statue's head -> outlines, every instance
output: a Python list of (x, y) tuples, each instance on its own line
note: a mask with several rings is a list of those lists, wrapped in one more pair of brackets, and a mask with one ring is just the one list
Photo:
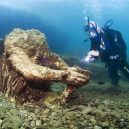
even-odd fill
[(15, 47), (21, 48), (21, 50), (22, 50), (31, 58), (32, 58), (36, 55), (42, 55), (48, 52), (49, 51), (46, 39), (46, 36), (42, 33), (37, 30), (29, 30), (25, 31), (20, 29), (14, 29), (9, 35), (8, 34), (6, 39), (7, 39), (5, 43), (5, 48), (6, 52), (10, 53), (9, 52), (10, 48)]

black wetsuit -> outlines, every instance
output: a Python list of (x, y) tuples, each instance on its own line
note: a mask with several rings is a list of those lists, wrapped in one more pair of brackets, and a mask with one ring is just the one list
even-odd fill
[(108, 67), (108, 71), (112, 82), (114, 85), (117, 85), (118, 81), (120, 78), (119, 73), (118, 75), (118, 70), (121, 70), (129, 80), (129, 66), (127, 62), (126, 61), (126, 56), (127, 58), (126, 51), (126, 45), (124, 41), (120, 32), (115, 30), (109, 29), (103, 29), (103, 33), (102, 31), (101, 34), (99, 34), (97, 38), (91, 39), (91, 50), (98, 50), (100, 54), (100, 57), (103, 62), (106, 62), (106, 66)]

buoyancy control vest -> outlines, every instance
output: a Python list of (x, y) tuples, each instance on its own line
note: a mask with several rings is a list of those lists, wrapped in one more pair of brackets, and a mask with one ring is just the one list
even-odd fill
[(102, 34), (101, 32), (99, 41), (96, 42), (91, 40), (91, 48), (92, 50), (95, 49), (99, 50), (100, 54), (100, 57), (102, 61), (107, 62), (107, 61), (111, 55), (111, 57), (115, 56), (121, 58), (126, 59), (126, 45), (124, 41), (120, 32), (112, 29), (103, 29)]

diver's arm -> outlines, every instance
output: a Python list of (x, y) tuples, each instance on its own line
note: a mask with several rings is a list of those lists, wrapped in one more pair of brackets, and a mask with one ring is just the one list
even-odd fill
[(120, 50), (119, 49), (121, 60), (126, 60), (127, 54), (126, 53), (127, 47), (125, 42), (123, 38), (121, 33), (119, 32), (117, 32), (118, 43)]
[(99, 56), (99, 50), (98, 52), (97, 48), (96, 44), (98, 44), (91, 39), (91, 46), (90, 50), (84, 60), (89, 63), (90, 62), (94, 62), (92, 61), (98, 60)]
[(99, 44), (101, 43), (94, 41), (93, 39), (89, 39), (91, 40), (91, 44), (90, 51), (93, 50), (97, 50), (99, 48)]
[(119, 31), (117, 35), (118, 35), (117, 38), (118, 36), (118, 41), (121, 46), (120, 46), (122, 50), (126, 51), (127, 49), (126, 43), (125, 42), (123, 38), (121, 33)]

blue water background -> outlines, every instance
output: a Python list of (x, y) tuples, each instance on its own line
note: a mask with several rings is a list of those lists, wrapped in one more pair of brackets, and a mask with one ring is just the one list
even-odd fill
[(90, 42), (85, 43), (83, 42), (87, 37), (83, 29), (83, 27), (86, 21), (86, 16), (89, 16), (91, 20), (95, 20), (101, 26), (103, 26), (106, 21), (110, 19), (114, 21), (112, 28), (116, 29), (122, 32), (123, 36), (128, 48), (127, 54), (129, 55), (129, 0), (1, 0), (0, 3), (0, 37), (4, 38), (13, 28), (31, 29), (33, 28), (37, 29), (46, 34), (49, 46), (55, 52), (61, 54), (63, 54), (75, 56), (79, 56), (83, 58), (88, 51), (90, 47)]

